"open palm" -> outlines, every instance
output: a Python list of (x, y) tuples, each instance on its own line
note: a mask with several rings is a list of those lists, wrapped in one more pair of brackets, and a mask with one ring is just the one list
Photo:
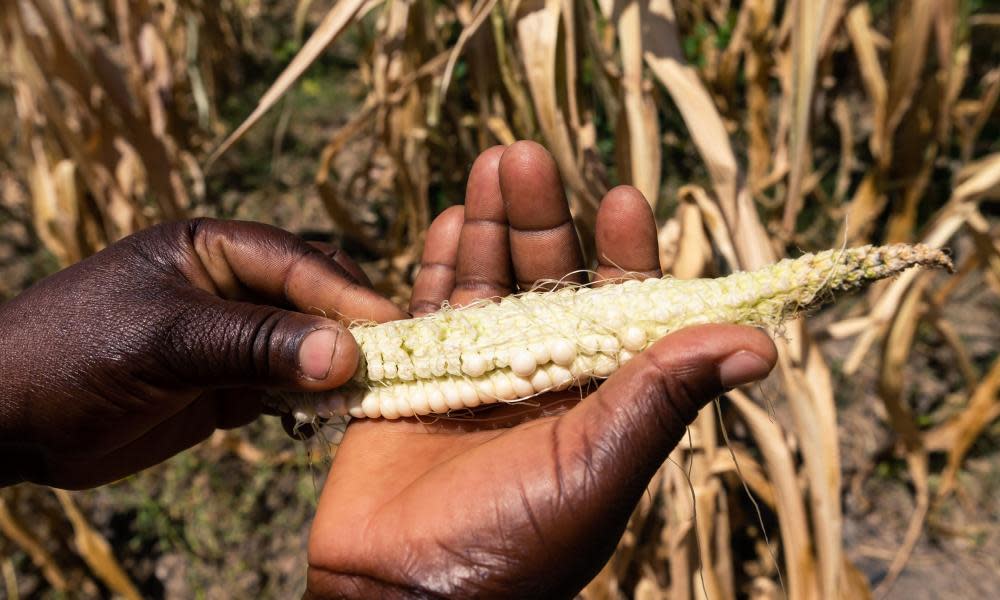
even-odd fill
[[(493, 409), (474, 419), (443, 419), (436, 422), (365, 420), (353, 422), (344, 437), (321, 497), (310, 540), (307, 597), (553, 597), (573, 595), (602, 567), (650, 478), (676, 444), (700, 407), (725, 389), (765, 376), (775, 362), (775, 347), (761, 331), (737, 326), (705, 326), (676, 332), (644, 352), (582, 400), (578, 391), (547, 394), (528, 407), (515, 405)], [(485, 151), (472, 168), (465, 206), (446, 210), (432, 225), (409, 309), (415, 316), (436, 310), (445, 301), (455, 305), (508, 294), (549, 279), (585, 283), (580, 246), (554, 162), (545, 150), (529, 141)], [(624, 273), (659, 276), (655, 224), (648, 204), (635, 188), (620, 187), (610, 191), (601, 204), (596, 227), (597, 283)]]

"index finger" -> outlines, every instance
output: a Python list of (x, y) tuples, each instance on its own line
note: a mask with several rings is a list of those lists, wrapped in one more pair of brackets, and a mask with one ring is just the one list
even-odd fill
[(223, 298), (239, 300), (245, 299), (248, 293), (278, 305), (290, 305), (304, 313), (319, 314), (348, 323), (359, 320), (381, 322), (403, 318), (405, 314), (389, 300), (358, 282), (337, 262), (293, 234), (277, 228), (257, 223), (205, 219), (192, 222), (190, 236), (194, 256), (184, 269), (189, 280), (197, 286)]

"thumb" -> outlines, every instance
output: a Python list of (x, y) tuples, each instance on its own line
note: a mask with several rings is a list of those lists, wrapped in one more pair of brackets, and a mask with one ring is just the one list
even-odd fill
[(732, 325), (704, 325), (674, 332), (650, 347), (627, 364), (567, 415), (581, 436), (603, 451), (590, 456), (608, 464), (590, 466), (607, 477), (601, 483), (620, 493), (641, 493), (654, 473), (680, 441), (685, 430), (703, 406), (729, 389), (766, 377), (777, 361), (777, 351), (771, 339), (759, 329)]
[(343, 325), (334, 320), (252, 303), (228, 301), (199, 291), (199, 300), (188, 304), (189, 310), (169, 329), (170, 362), (176, 367), (169, 370), (183, 381), (207, 387), (250, 386), (305, 391), (318, 391), (332, 388), (347, 382), (356, 370), (359, 354), (355, 340)]

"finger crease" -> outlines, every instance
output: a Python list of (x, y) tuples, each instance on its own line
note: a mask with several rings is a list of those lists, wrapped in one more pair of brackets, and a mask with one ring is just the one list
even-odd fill
[(437, 261), (428, 261), (421, 263), (421, 269), (440, 268), (444, 268), (450, 270), (455, 270), (455, 264), (451, 264), (443, 262)]
[(510, 287), (506, 282), (501, 282), (487, 278), (479, 277), (464, 277), (456, 283), (456, 289), (468, 290), (472, 291), (481, 290), (495, 291), (505, 295), (509, 291)]
[(545, 227), (519, 227), (514, 225), (510, 225), (510, 229), (515, 232), (522, 233), (528, 235), (541, 235), (567, 228), (574, 230), (574, 225), (572, 219), (568, 218), (555, 226)]
[(415, 299), (411, 305), (411, 313), (431, 313), (435, 312), (441, 308), (442, 301), (436, 301), (428, 299)]
[(506, 228), (508, 224), (506, 220), (482, 218), (467, 219), (463, 222), (463, 226), (475, 225), (476, 226), (487, 226), (502, 227)]

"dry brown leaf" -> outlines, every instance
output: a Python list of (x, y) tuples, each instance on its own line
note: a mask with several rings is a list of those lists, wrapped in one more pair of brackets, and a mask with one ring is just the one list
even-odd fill
[(689, 198), (695, 202), (701, 212), (701, 220), (704, 224), (704, 228), (708, 231), (718, 251), (728, 264), (730, 268), (734, 270), (738, 269), (741, 263), (739, 259), (725, 219), (717, 202), (713, 200), (703, 188), (693, 185), (687, 185), (678, 190), (678, 198), (682, 200)]
[(885, 208), (887, 201), (885, 195), (880, 192), (877, 182), (878, 174), (870, 170), (855, 191), (854, 195), (844, 208), (843, 215), (845, 221), (846, 231), (845, 235), (850, 245), (863, 244), (868, 241), (877, 218)]
[(948, 448), (947, 466), (942, 473), (937, 493), (938, 501), (950, 495), (954, 490), (959, 470), (967, 452), (986, 426), (997, 417), (1000, 400), (1000, 357), (997, 357), (986, 375), (971, 394), (967, 407), (954, 418), (953, 444)]
[(677, 247), (677, 252), (670, 271), (673, 276), (682, 279), (689, 279), (702, 276), (712, 259), (712, 249), (704, 228), (701, 211), (695, 203), (690, 201), (683, 201), (678, 206), (675, 216), (680, 226), (680, 234)]
[(73, 500), (71, 495), (64, 490), (52, 489), (74, 529), (74, 541), (77, 551), (93, 572), (110, 590), (129, 600), (139, 600), (141, 597), (137, 589), (118, 561), (108, 541), (90, 525)]
[(859, 3), (850, 10), (846, 19), (846, 28), (854, 49), (864, 85), (872, 107), (872, 120), (874, 131), (869, 139), (872, 155), (879, 160), (883, 154), (887, 136), (885, 131), (887, 110), (888, 86), (883, 72), (874, 41), (874, 31), (872, 30), (870, 9), (867, 3)]
[(751, 188), (755, 193), (763, 189), (763, 182), (771, 166), (772, 154), (770, 135), (770, 114), (771, 110), (770, 89), (770, 69), (773, 63), (771, 44), (773, 34), (771, 23), (775, 8), (774, 0), (763, 0), (756, 2), (749, 2), (743, 5), (751, 10), (750, 27), (750, 42), (745, 59), (745, 75), (747, 82), (746, 96), (747, 106), (747, 133), (749, 137), (749, 146), (747, 151), (748, 173), (748, 181)]
[(857, 161), (853, 150), (855, 137), (854, 126), (847, 101), (842, 97), (838, 97), (834, 100), (833, 111), (833, 119), (837, 126), (840, 137), (840, 154), (834, 188), (833, 199), (834, 204), (838, 206), (843, 204), (851, 182), (851, 176), (854, 166)]
[(477, 0), (477, 4), (473, 11), (474, 15), (468, 24), (464, 26), (455, 45), (451, 48), (449, 59), (439, 84), (438, 101), (443, 104), (451, 81), (454, 68), (466, 45), (469, 40), (487, 20), (497, 3), (497, 0)]
[(737, 477), (741, 476), (754, 495), (756, 500), (761, 501), (774, 511), (777, 507), (777, 497), (774, 487), (768, 478), (763, 468), (747, 451), (732, 442), (726, 451), (717, 452), (711, 467), (711, 471), (714, 475), (733, 474)]
[(622, 64), (622, 74), (621, 85), (625, 118), (627, 125), (627, 156), (628, 181), (643, 194), (655, 213), (658, 200), (661, 171), (660, 134), (656, 109), (650, 94), (645, 88), (643, 74), (643, 50), (644, 26), (649, 27), (649, 19), (643, 19), (641, 4), (638, 0), (629, 0), (618, 11), (617, 28)]
[[(925, 63), (929, 39), (938, 0), (904, 0), (893, 5), (895, 27), (891, 48), (887, 103), (887, 121), (884, 131), (883, 147), (887, 147), (888, 139), (896, 130), (910, 106), (915, 92), (920, 82), (920, 75)], [(887, 166), (892, 154), (886, 152), (882, 157), (883, 164)]]
[(0, 531), (29, 557), (33, 563), (41, 572), (47, 583), (58, 592), (64, 592), (67, 588), (67, 580), (57, 562), (30, 530), (11, 512), (3, 495), (9, 492), (0, 492)]
[(883, 346), (879, 377), (878, 391), (888, 414), (890, 426), (902, 440), (910, 477), (914, 485), (916, 494), (916, 505), (910, 517), (905, 535), (875, 593), (879, 597), (885, 596), (905, 567), (922, 532), (929, 507), (930, 494), (928, 457), (917, 424), (909, 407), (904, 404), (904, 382), (903, 378), (920, 319), (923, 292), (931, 280), (928, 273), (923, 273), (910, 289), (893, 318)]
[(812, 341), (806, 329), (804, 319), (786, 324), (784, 339), (777, 341), (780, 367), (785, 389), (795, 422), (802, 453), (806, 464), (805, 474), (809, 484), (809, 499), (820, 586), (822, 597), (850, 597), (850, 590), (844, 590), (842, 518), (840, 499), (841, 477), (836, 410), (830, 373), (820, 350)]
[(592, 190), (578, 168), (576, 161), (576, 151), (567, 128), (567, 123), (559, 103), (559, 94), (556, 77), (557, 73), (558, 37), (560, 18), (560, 0), (546, 0), (543, 6), (525, 14), (517, 21), (518, 42), (537, 120), (565, 182), (573, 192), (572, 198), (576, 200), (573, 213), (585, 221), (591, 221), (602, 191)]
[(809, 135), (813, 94), (815, 83), (817, 64), (820, 58), (821, 33), (826, 25), (831, 0), (800, 1), (793, 4), (795, 25), (792, 31), (792, 74), (791, 125), (789, 131), (789, 152), (791, 156), (788, 187), (786, 198), (783, 225), (786, 235), (790, 235), (795, 228), (796, 220), (803, 203), (803, 176), (812, 170), (811, 152), (809, 148)]
[(365, 3), (365, 0), (340, 0), (327, 14), (301, 49), (261, 98), (251, 115), (232, 132), (209, 157), (206, 162), (205, 171), (209, 170), (212, 164), (260, 120), (266, 112), (272, 108), (325, 49), (352, 23), (355, 16)]
[(961, 149), (960, 157), (963, 163), (969, 162), (972, 158), (973, 150), (983, 128), (993, 114), (1000, 96), (1000, 66), (987, 72), (983, 77), (980, 84), (984, 91), (981, 97), (976, 103), (972, 111), (974, 120), (968, 125), (962, 128), (962, 122), (957, 120), (960, 127)]
[(704, 161), (712, 179), (718, 201), (729, 223), (736, 222), (738, 173), (737, 162), (724, 124), (710, 95), (693, 68), (686, 66), (680, 46), (674, 10), (670, 0), (650, 0), (648, 23), (643, 24), (643, 51), (646, 62), (655, 76), (668, 91), (685, 121), (690, 135)]
[(726, 395), (747, 424), (764, 458), (770, 483), (775, 487), (775, 504), (778, 517), (785, 560), (785, 565), (782, 571), (787, 579), (787, 589), (788, 597), (795, 600), (820, 598), (819, 591), (820, 582), (810, 541), (810, 531), (794, 461), (788, 447), (784, 442), (784, 434), (776, 423), (743, 392), (735, 390)]

